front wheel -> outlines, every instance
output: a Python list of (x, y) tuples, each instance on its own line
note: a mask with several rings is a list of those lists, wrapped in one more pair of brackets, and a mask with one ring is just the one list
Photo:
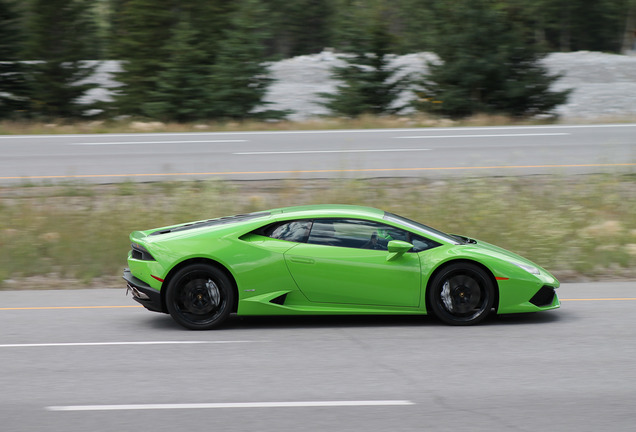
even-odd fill
[(470, 263), (456, 263), (443, 268), (433, 279), (428, 292), (428, 300), (434, 314), (442, 321), (451, 325), (470, 325), (479, 323), (489, 314), (494, 302), (495, 292), (493, 284), (487, 273), (479, 267)]
[(234, 300), (234, 292), (232, 284), (224, 272), (213, 266), (206, 264), (194, 264), (183, 268), (176, 273), (167, 286), (166, 305), (169, 312), (175, 321), (184, 327), (195, 330), (205, 330), (217, 327), (226, 320), (231, 311)]

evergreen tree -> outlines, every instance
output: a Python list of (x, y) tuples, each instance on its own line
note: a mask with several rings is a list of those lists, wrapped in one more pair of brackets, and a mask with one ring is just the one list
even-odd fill
[[(228, 25), (230, 15), (236, 10), (238, 6), (237, 2), (224, 0), (172, 0), (176, 3), (173, 7), (173, 14), (175, 18), (173, 25), (177, 24), (180, 16), (187, 16), (193, 31), (197, 34), (196, 43), (198, 49), (206, 53), (206, 63), (211, 64), (215, 63), (216, 56), (219, 50), (219, 45), (225, 30)], [(260, 17), (263, 21), (264, 18), (267, 23), (267, 17)]]
[(109, 47), (111, 27), (111, 8), (114, 0), (92, 0), (91, 11), (92, 24), (95, 28), (94, 39), (91, 49), (95, 54), (90, 58), (101, 59), (105, 59), (109, 53)]
[[(394, 76), (398, 69), (389, 67), (390, 51), (392, 47), (392, 38), (388, 30), (384, 17), (385, 9), (380, 6), (375, 8), (372, 16), (366, 22), (366, 27), (360, 27), (360, 32), (351, 32), (351, 38), (347, 45), (354, 51), (353, 55), (345, 58), (347, 65), (333, 68), (333, 76), (340, 82), (334, 94), (323, 93), (319, 95), (327, 100), (323, 103), (332, 113), (353, 117), (365, 114), (380, 114), (395, 113), (404, 107), (394, 107), (395, 101), (405, 86), (407, 78), (397, 79)], [(365, 17), (366, 9), (359, 12), (358, 17)]]
[(271, 54), (280, 57), (289, 57), (321, 52), (325, 47), (330, 46), (330, 24), (335, 11), (332, 0), (264, 0), (267, 6), (271, 16), (268, 26), (272, 31), (268, 42)]
[(368, 47), (365, 43), (367, 38), (369, 21), (377, 9), (377, 4), (378, 0), (373, 0), (376, 8), (369, 8), (367, 4), (361, 0), (334, 0), (334, 7), (338, 12), (334, 17), (331, 24), (331, 28), (333, 47), (339, 51), (352, 53), (357, 52), (364, 52)]
[[(201, 87), (198, 99), (179, 100), (186, 95), (190, 95), (193, 91), (179, 89), (178, 83), (183, 83), (187, 87), (196, 86), (209, 72), (208, 68), (215, 62), (223, 29), (227, 26), (228, 15), (236, 7), (234, 3), (223, 0), (112, 0), (112, 25), (111, 56), (122, 61), (122, 71), (115, 77), (123, 85), (117, 89), (113, 108), (120, 113), (162, 118), (167, 120), (175, 118), (190, 119), (198, 117), (190, 110), (206, 97), (206, 90)], [(169, 107), (182, 103), (188, 106), (171, 117)], [(191, 64), (186, 77), (179, 77), (178, 73), (186, 71), (188, 61), (197, 62)], [(180, 48), (185, 52), (179, 53)]]
[(86, 61), (91, 54), (85, 41), (91, 39), (94, 29), (90, 24), (88, 13), (90, 4), (84, 0), (31, 0), (27, 22), (28, 36), (26, 54), (32, 62), (28, 68), (28, 85), (32, 103), (31, 111), (34, 115), (46, 117), (72, 117), (81, 116), (86, 107), (77, 102), (93, 85), (84, 82), (95, 72), (95, 66), (88, 65)]
[(259, 0), (238, 0), (237, 9), (231, 17), (223, 37), (219, 44), (219, 50), (214, 64), (211, 69), (209, 101), (209, 116), (219, 118), (235, 118), (239, 119), (253, 116), (256, 108), (264, 104), (263, 98), (271, 82), (265, 61), (265, 47), (263, 42), (268, 35), (262, 25), (262, 17), (266, 15), (266, 11)]
[(14, 5), (5, 0), (0, 0), (0, 118), (8, 118), (20, 116), (25, 116), (29, 104), (23, 65), (19, 62), (20, 44), (21, 43), (18, 22), (18, 17), (13, 8)]
[(152, 94), (158, 90), (158, 72), (163, 69), (164, 57), (164, 47), (171, 36), (170, 31), (174, 20), (173, 11), (174, 0), (115, 0), (113, 7), (113, 41), (111, 45), (112, 54), (118, 59), (122, 61), (122, 71), (116, 75), (116, 80), (122, 84), (116, 91), (114, 104), (118, 112), (126, 114), (141, 115), (146, 114), (144, 108), (155, 101)]
[(197, 120), (205, 117), (208, 104), (205, 94), (209, 80), (209, 66), (206, 62), (206, 53), (197, 46), (198, 34), (192, 27), (188, 16), (184, 14), (178, 24), (174, 27), (171, 38), (164, 49), (166, 54), (163, 64), (163, 69), (157, 73), (157, 89), (150, 92), (153, 101), (144, 103), (141, 108), (147, 116), (164, 120), (175, 120), (181, 122)]
[(508, 0), (502, 3), (506, 10), (513, 8), (518, 10), (519, 15), (523, 17), (525, 25), (534, 32), (535, 40), (551, 50), (570, 51), (582, 50), (603, 51), (620, 51), (622, 31), (625, 21), (625, 13), (628, 0), (534, 0), (530, 2), (524, 2), (520, 0)]
[(463, 117), (478, 113), (498, 113), (516, 116), (525, 116), (547, 113), (566, 101), (569, 91), (551, 91), (550, 87), (558, 77), (549, 75), (540, 62), (541, 57), (532, 44), (525, 39), (521, 30), (488, 0), (461, 0), (450, 5), (440, 4), (437, 41), (434, 50), (439, 57), (439, 62), (429, 64), (429, 73), (420, 84), (423, 89), (415, 105), (418, 109), (450, 117)]
[(396, 32), (396, 38), (398, 45), (398, 50), (403, 53), (416, 52), (420, 52), (429, 50), (435, 36), (431, 24), (433, 18), (432, 13), (436, 3), (448, 0), (395, 0), (395, 13), (397, 17), (398, 24), (395, 28)]

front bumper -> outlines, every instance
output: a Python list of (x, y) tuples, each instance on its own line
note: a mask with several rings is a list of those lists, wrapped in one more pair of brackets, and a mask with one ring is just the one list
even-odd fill
[(153, 288), (144, 282), (132, 275), (130, 269), (126, 268), (123, 273), (123, 278), (127, 284), (126, 293), (131, 292), (133, 299), (149, 310), (157, 312), (167, 313), (162, 303), (160, 291)]
[(499, 304), (497, 310), (497, 314), (522, 313), (542, 311), (559, 308), (560, 302), (556, 291), (559, 285), (554, 278), (552, 283), (543, 283), (538, 278), (536, 281), (526, 280), (511, 280), (498, 280), (499, 290)]
[(549, 308), (558, 307), (560, 304), (558, 297), (556, 293), (556, 288), (548, 285), (543, 285), (537, 292), (529, 301), (532, 304), (538, 307), (543, 308)]

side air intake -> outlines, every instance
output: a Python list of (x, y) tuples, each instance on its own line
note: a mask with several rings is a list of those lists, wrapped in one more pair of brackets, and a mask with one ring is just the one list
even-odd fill
[(286, 299), (287, 293), (285, 293), (271, 300), (270, 299), (270, 303), (281, 305), (283, 305)]

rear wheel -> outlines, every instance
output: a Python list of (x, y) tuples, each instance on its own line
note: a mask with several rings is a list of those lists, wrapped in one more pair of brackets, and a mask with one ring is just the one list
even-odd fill
[(225, 273), (212, 265), (204, 264), (194, 264), (183, 268), (177, 272), (168, 284), (166, 296), (166, 303), (168, 311), (175, 321), (186, 328), (196, 330), (205, 330), (217, 327), (225, 321), (229, 315), (234, 301), (234, 291), (231, 283)]
[(443, 268), (435, 277), (431, 284), (427, 294), (432, 311), (439, 319), (448, 324), (455, 325), (470, 325), (479, 323), (488, 315), (493, 305), (495, 293), (493, 284), (489, 276), (482, 268), (470, 263), (456, 263)]

